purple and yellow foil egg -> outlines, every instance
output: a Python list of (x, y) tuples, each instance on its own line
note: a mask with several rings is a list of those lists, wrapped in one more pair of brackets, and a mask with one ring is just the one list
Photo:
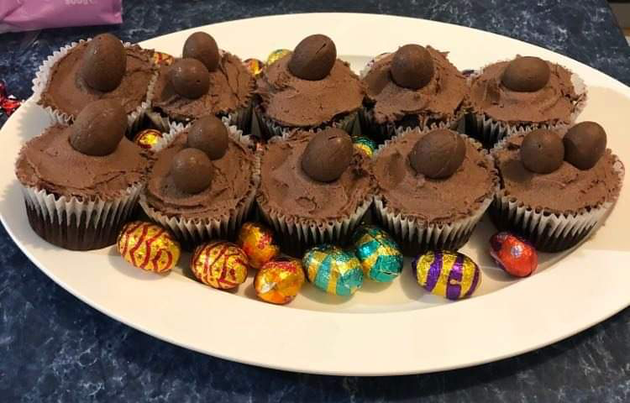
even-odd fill
[(462, 253), (449, 251), (429, 251), (415, 258), (411, 265), (418, 284), (428, 291), (436, 295), (452, 300), (458, 300), (472, 296), (480, 285), (482, 276), (481, 271), (476, 263), (470, 258)]

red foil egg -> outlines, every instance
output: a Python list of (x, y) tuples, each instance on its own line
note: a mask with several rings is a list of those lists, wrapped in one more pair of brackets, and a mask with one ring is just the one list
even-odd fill
[(530, 275), (538, 268), (538, 257), (536, 249), (528, 242), (522, 238), (508, 232), (498, 232), (490, 238), (490, 254), (497, 264), (505, 271), (513, 276), (522, 278)]

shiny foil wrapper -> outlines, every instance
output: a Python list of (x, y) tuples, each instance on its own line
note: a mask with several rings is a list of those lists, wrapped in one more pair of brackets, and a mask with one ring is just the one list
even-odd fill
[(347, 296), (354, 294), (362, 285), (364, 276), (361, 264), (354, 254), (345, 251), (338, 247), (330, 245), (321, 245), (312, 248), (307, 251), (302, 260), (303, 267), (306, 271), (309, 281), (322, 290), (334, 295)]
[(218, 241), (205, 244), (199, 246), (195, 249), (191, 263), (191, 270), (197, 279), (203, 283), (217, 289), (229, 289), (234, 288), (243, 283), (246, 279), (249, 265), (247, 255), (236, 245), (232, 243), (223, 241)]
[(372, 280), (380, 282), (391, 282), (401, 274), (403, 267), (403, 256), (399, 246), (391, 237), (387, 232), (375, 226), (368, 225), (359, 227), (354, 233), (352, 241), (355, 255), (361, 263), (365, 277)]
[(259, 269), (266, 263), (276, 258), (280, 254), (280, 249), (275, 243), (273, 232), (268, 228), (261, 224), (257, 223), (247, 222), (242, 226), (238, 236), (237, 245), (247, 254), (250, 266), (255, 269)]
[(146, 222), (136, 221), (126, 224), (122, 229), (117, 240), (117, 249), (121, 256), (128, 262), (134, 266), (147, 271), (158, 273), (164, 273), (170, 271), (177, 263), (179, 259), (181, 251), (179, 242), (173, 238), (169, 231), (155, 224)]
[(536, 249), (528, 242), (522, 238), (508, 232), (499, 232), (491, 237), (490, 242), (490, 254), (497, 264), (505, 271), (511, 275), (517, 277), (526, 277), (532, 274), (538, 268), (538, 257)]
[(266, 66), (269, 66), (278, 60), (290, 53), (291, 53), (291, 51), (287, 49), (279, 49), (272, 51), (268, 56), (266, 62)]
[(301, 262), (297, 259), (290, 259), (268, 262), (259, 270), (255, 277), (254, 286), (256, 294), (262, 300), (275, 304), (286, 304), (292, 301), (298, 294), (305, 280), (305, 276), (303, 270)]
[(412, 268), (416, 277), (418, 284), (431, 293), (453, 300), (457, 300), (471, 296), (479, 286), (481, 282), (481, 272), (477, 264), (471, 259), (465, 255), (457, 252), (445, 251), (429, 251), (417, 257), (412, 263)]
[(168, 65), (172, 64), (174, 60), (173, 56), (170, 55), (162, 52), (156, 51), (154, 51), (152, 59), (155, 64), (159, 66), (164, 65)]
[(372, 157), (375, 151), (376, 147), (376, 143), (372, 140), (367, 137), (363, 136), (356, 136), (352, 138), (354, 147), (365, 153), (367, 157)]
[(163, 137), (163, 133), (155, 129), (146, 129), (137, 133), (134, 138), (133, 142), (142, 148), (151, 150)]
[(249, 58), (251, 59), (247, 59), (243, 62), (247, 70), (255, 77), (257, 77), (262, 71), (265, 66), (263, 62), (259, 60), (254, 58)]

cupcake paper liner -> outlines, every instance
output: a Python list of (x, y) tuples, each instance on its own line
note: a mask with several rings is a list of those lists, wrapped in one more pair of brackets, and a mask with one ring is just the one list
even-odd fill
[[(569, 123), (557, 123), (545, 122), (525, 124), (511, 124), (495, 120), (483, 113), (471, 113), (466, 116), (466, 129), (467, 133), (482, 142), (485, 147), (491, 148), (497, 143), (504, 138), (522, 133), (526, 133), (536, 129), (545, 129), (561, 133), (565, 133), (568, 129), (575, 121), (586, 105), (587, 97), (587, 89), (582, 79), (574, 73), (572, 73), (571, 80), (575, 90), (580, 99), (576, 103), (569, 119)], [(472, 81), (483, 73), (484, 67), (469, 76), (468, 79), (469, 87)]]
[[(172, 231), (176, 237), (182, 241), (185, 247), (190, 248), (205, 241), (212, 239), (225, 239), (234, 235), (251, 212), (260, 180), (260, 156), (255, 155), (254, 165), (251, 180), (251, 186), (249, 191), (240, 201), (233, 212), (220, 217), (203, 219), (188, 219), (176, 216), (168, 216), (150, 206), (144, 193), (140, 195), (140, 205), (149, 218)], [(165, 136), (164, 142), (158, 146), (160, 150), (170, 145), (181, 132), (189, 128), (191, 124), (172, 123), (170, 132)], [(228, 127), (229, 136), (252, 150), (254, 145), (249, 135), (243, 135), (243, 132), (233, 125)]]
[[(80, 44), (92, 40), (90, 39), (74, 42), (61, 48), (48, 57), (40, 66), (32, 83), (33, 97), (36, 102), (40, 101), (42, 93), (46, 90), (47, 85), (50, 78), (52, 67), (60, 60), (68, 54), (68, 52)], [(150, 80), (145, 99), (136, 109), (127, 115), (128, 123), (128, 133), (132, 133), (138, 129), (142, 123), (146, 113), (149, 109), (154, 85), (157, 78), (157, 73)], [(50, 106), (45, 106), (41, 105), (51, 119), (51, 124), (57, 124), (70, 125), (75, 118)], [(123, 43), (125, 48), (132, 46), (130, 42)]]
[[(500, 230), (510, 230), (528, 239), (537, 250), (548, 252), (559, 252), (570, 248), (576, 245), (593, 233), (603, 222), (608, 212), (616, 201), (618, 195), (612, 200), (605, 202), (594, 208), (586, 208), (574, 213), (559, 214), (525, 205), (506, 193), (504, 189), (499, 189), (489, 210), (491, 219)], [(621, 189), (625, 172), (624, 164), (613, 154), (614, 159), (613, 168), (618, 176), (618, 185)], [(503, 140), (495, 147), (494, 151), (503, 147), (507, 141)]]
[[(374, 208), (377, 218), (401, 243), (404, 249), (413, 250), (417, 253), (422, 251), (443, 249), (456, 250), (463, 246), (469, 239), (477, 224), (493, 201), (495, 195), (499, 188), (498, 172), (493, 168), (494, 175), (494, 189), (471, 214), (464, 218), (447, 223), (428, 223), (424, 220), (397, 212), (388, 207), (384, 197), (379, 194), (374, 198)], [(487, 160), (492, 168), (494, 167), (494, 159), (478, 142), (468, 136), (462, 135), (477, 147)], [(380, 146), (376, 154), (383, 150), (388, 144), (397, 138), (392, 138)]]
[(27, 214), (30, 225), (39, 236), (50, 243), (66, 249), (75, 250), (88, 250), (99, 249), (114, 244), (121, 227), (131, 216), (142, 189), (144, 185), (138, 184), (128, 188), (117, 198), (113, 200), (106, 200), (98, 199), (87, 201), (82, 201), (75, 197), (57, 196), (45, 190), (32, 187), (22, 187)]
[(262, 110), (259, 104), (254, 107), (254, 113), (258, 120), (262, 138), (268, 140), (275, 137), (285, 140), (289, 139), (297, 129), (298, 130), (311, 131), (315, 133), (330, 127), (338, 128), (351, 134), (356, 120), (358, 112), (352, 112), (341, 117), (337, 117), (330, 122), (325, 123), (319, 126), (312, 128), (290, 127), (282, 125), (267, 116)]

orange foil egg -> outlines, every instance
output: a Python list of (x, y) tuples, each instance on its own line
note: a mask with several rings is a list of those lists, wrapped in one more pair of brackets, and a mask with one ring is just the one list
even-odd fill
[(255, 269), (259, 269), (266, 263), (276, 258), (280, 254), (280, 249), (275, 243), (273, 232), (268, 228), (258, 223), (246, 222), (241, 228), (237, 242), (238, 244), (248, 256), (250, 266)]
[(301, 263), (298, 259), (289, 258), (291, 259), (268, 262), (259, 270), (255, 277), (254, 286), (256, 294), (262, 300), (275, 304), (287, 304), (295, 299), (305, 281), (305, 277)]
[(198, 280), (205, 284), (218, 289), (229, 289), (234, 288), (241, 284), (246, 280), (249, 263), (247, 256), (242, 249), (232, 243), (224, 241), (218, 241), (205, 244), (199, 246), (195, 249), (191, 263), (191, 271)]

